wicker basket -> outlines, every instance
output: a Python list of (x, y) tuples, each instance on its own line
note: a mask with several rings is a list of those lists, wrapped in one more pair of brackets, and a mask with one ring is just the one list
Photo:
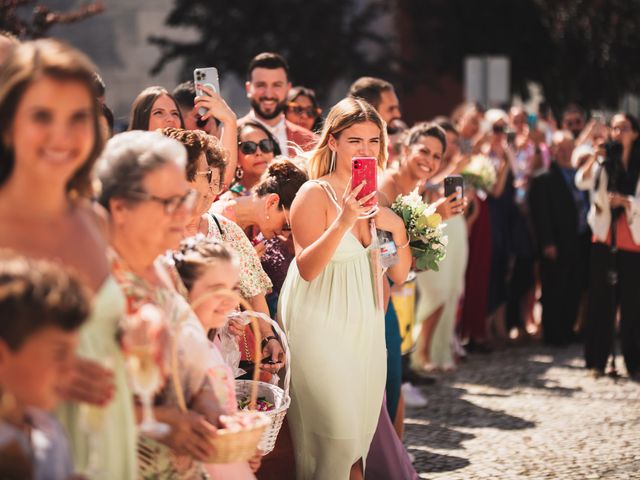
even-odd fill
[[(252, 427), (240, 430), (218, 429), (215, 435), (210, 440), (215, 449), (215, 454), (204, 463), (217, 464), (225, 464), (246, 461), (256, 455), (260, 439), (271, 422), (271, 417), (262, 413), (250, 412), (262, 416)], [(258, 389), (259, 366), (261, 361), (261, 338), (257, 321), (251, 314), (251, 319), (255, 334), (255, 366), (253, 380), (250, 389), (250, 402), (249, 409), (254, 410), (256, 404)], [(179, 407), (183, 413), (187, 411), (184, 394), (178, 377), (177, 342), (173, 342), (172, 355), (172, 371), (174, 386), (178, 400)], [(224, 293), (219, 291), (211, 292), (196, 300), (191, 307), (195, 308), (195, 302), (204, 301), (212, 293)], [(240, 298), (240, 302), (246, 309), (250, 306)], [(185, 319), (181, 319), (176, 326), (176, 333), (180, 323)], [(235, 297), (235, 293), (230, 291), (229, 296)], [(243, 412), (238, 412), (234, 415), (243, 415)]]
[[(258, 393), (257, 397), (264, 397), (276, 407), (272, 410), (264, 413), (272, 419), (271, 425), (265, 429), (259, 444), (260, 449), (265, 456), (274, 449), (276, 441), (284, 419), (291, 402), (289, 392), (290, 386), (291, 364), (290, 353), (286, 336), (277, 323), (267, 316), (261, 313), (255, 312), (245, 312), (245, 314), (259, 317), (271, 325), (275, 330), (279, 337), (285, 352), (285, 364), (286, 372), (284, 380), (284, 390), (278, 386), (264, 382), (257, 382)], [(236, 397), (240, 399), (249, 397), (251, 388), (255, 382), (247, 380), (236, 380)]]
[[(208, 459), (207, 463), (225, 464), (246, 461), (255, 456), (256, 452), (259, 447), (259, 442), (263, 434), (271, 422), (271, 420), (267, 415), (260, 413), (261, 418), (253, 428), (236, 431), (231, 431), (227, 429), (219, 429), (216, 436), (211, 438), (211, 442), (215, 449), (215, 453), (213, 457)], [(238, 412), (236, 415), (242, 415), (249, 412)], [(258, 414), (258, 412), (250, 412), (252, 414)]]

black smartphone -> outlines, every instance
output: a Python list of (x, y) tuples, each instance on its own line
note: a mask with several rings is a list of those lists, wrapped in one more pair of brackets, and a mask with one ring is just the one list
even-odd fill
[(464, 196), (464, 186), (463, 177), (460, 175), (452, 175), (445, 178), (444, 183), (444, 191), (445, 197), (447, 197), (457, 192), (458, 192), (458, 199), (462, 199)]

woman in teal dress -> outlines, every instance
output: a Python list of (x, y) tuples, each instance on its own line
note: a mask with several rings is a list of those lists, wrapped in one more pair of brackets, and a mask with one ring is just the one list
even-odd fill
[(364, 204), (367, 199), (355, 199), (363, 186), (350, 186), (351, 160), (354, 156), (375, 156), (381, 169), (386, 163), (387, 140), (384, 125), (376, 111), (367, 103), (350, 97), (341, 101), (329, 112), (321, 139), (310, 161), (310, 181), (302, 187), (292, 205), (291, 224), (296, 256), (291, 265), (280, 295), (279, 317), (288, 334), (292, 359), (292, 401), (289, 417), (296, 459), (297, 479), (363, 479), (364, 464), (378, 420), (385, 386), (386, 362), (383, 309), (376, 301), (376, 288), (371, 258), (371, 225), (368, 217), (373, 213), (376, 228), (390, 231), (399, 249), (400, 262), (389, 270), (389, 275), (396, 281), (403, 282), (412, 263), (403, 221), (387, 208), (380, 208), (375, 214)]

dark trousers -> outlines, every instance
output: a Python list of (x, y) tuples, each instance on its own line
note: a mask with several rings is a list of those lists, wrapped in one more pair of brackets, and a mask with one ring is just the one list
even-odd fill
[(587, 288), (587, 277), (591, 240), (587, 234), (579, 237), (569, 258), (560, 257), (553, 261), (543, 257), (540, 262), (540, 278), (542, 290), (541, 294), (543, 337), (544, 342), (550, 345), (566, 345), (575, 339), (574, 329), (581, 299)]
[(609, 247), (601, 243), (592, 244), (589, 283), (589, 303), (585, 331), (585, 352), (586, 368), (604, 370), (613, 345), (616, 311), (620, 308), (620, 338), (623, 357), (629, 374), (637, 374), (640, 370), (640, 253), (636, 253), (620, 250), (615, 255), (615, 266), (618, 273), (618, 283), (614, 289), (608, 282), (608, 274), (612, 262)]
[(541, 301), (542, 305), (542, 317), (543, 339), (546, 344), (553, 345), (567, 345), (573, 338), (573, 327), (576, 321), (579, 302), (579, 289), (576, 276), (577, 271), (574, 262), (564, 262), (560, 259), (553, 261), (545, 258), (540, 261), (540, 272), (542, 291)]
[(516, 256), (514, 262), (513, 270), (508, 287), (506, 319), (508, 329), (515, 328), (524, 328), (523, 307), (523, 301), (531, 289), (535, 286), (534, 269), (534, 258), (531, 256)]

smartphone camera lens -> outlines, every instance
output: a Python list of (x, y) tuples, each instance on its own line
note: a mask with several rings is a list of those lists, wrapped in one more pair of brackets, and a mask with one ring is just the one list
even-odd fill
[(360, 163), (361, 162), (358, 161), (354, 162), (354, 167), (355, 169), (359, 169), (360, 167)]

